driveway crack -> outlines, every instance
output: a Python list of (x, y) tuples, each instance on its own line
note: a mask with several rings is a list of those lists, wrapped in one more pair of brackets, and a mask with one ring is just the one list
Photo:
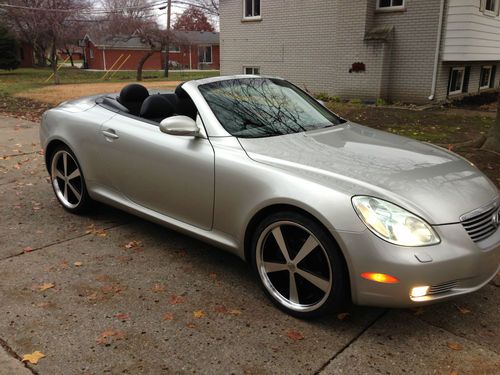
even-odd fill
[(26, 368), (31, 371), (31, 373), (35, 375), (39, 375), (39, 373), (34, 369), (30, 367), (27, 363), (23, 362), (21, 357), (8, 345), (6, 341), (0, 338), (0, 346), (4, 349), (7, 354), (21, 362), (24, 366)]
[(313, 374), (317, 375), (322, 374), (320, 373), (341, 354), (354, 343), (369, 329), (384, 316), (387, 314), (388, 310), (383, 310), (380, 314), (348, 342), (338, 351), (327, 361)]

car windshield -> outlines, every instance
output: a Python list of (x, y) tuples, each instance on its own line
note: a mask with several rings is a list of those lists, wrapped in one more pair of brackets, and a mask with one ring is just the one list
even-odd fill
[(215, 115), (224, 128), (233, 136), (244, 138), (253, 138), (275, 136), (306, 131), (328, 127), (345, 122), (324, 107), (314, 99), (290, 83), (284, 80), (267, 78), (243, 78), (219, 81), (198, 86), (200, 91)]

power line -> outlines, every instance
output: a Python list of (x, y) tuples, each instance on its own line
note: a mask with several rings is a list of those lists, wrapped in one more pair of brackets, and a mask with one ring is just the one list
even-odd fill
[(90, 14), (117, 14), (122, 13), (126, 10), (142, 10), (153, 9), (160, 5), (167, 3), (165, 0), (161, 0), (153, 3), (139, 6), (124, 7), (119, 10), (94, 9), (84, 8), (63, 9), (53, 8), (47, 8), (31, 7), (16, 5), (0, 3), (0, 8), (7, 8), (25, 10), (33, 11), (50, 12), (72, 13), (77, 12), (85, 13)]

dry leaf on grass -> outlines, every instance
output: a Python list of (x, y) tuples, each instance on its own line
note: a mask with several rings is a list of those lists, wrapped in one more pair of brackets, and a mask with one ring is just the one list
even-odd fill
[(98, 344), (106, 344), (112, 342), (112, 341), (121, 340), (125, 338), (125, 333), (121, 331), (110, 329), (102, 332), (98, 338), (96, 340)]
[(456, 342), (448, 342), (447, 344), (448, 348), (449, 348), (456, 351), (461, 350), (462, 350), (462, 345), (460, 343)]
[(197, 310), (193, 312), (193, 317), (196, 318), (203, 318), (205, 316), (205, 312), (202, 310)]
[(304, 338), (303, 334), (298, 331), (290, 329), (287, 333), (288, 338), (294, 341), (303, 340)]
[(38, 351), (35, 351), (34, 353), (28, 354), (23, 355), (22, 360), (24, 362), (29, 362), (32, 364), (37, 364), (39, 360), (45, 356), (42, 352)]

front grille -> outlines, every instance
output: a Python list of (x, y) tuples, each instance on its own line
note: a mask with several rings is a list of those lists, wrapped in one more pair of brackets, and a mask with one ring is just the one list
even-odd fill
[(432, 295), (445, 293), (456, 287), (458, 285), (458, 281), (450, 281), (448, 282), (432, 286), (429, 288), (428, 295)]
[(487, 238), (493, 234), (496, 230), (498, 226), (497, 222), (495, 220), (495, 215), (499, 215), (498, 211), (498, 207), (496, 205), (487, 210), (470, 218), (461, 221), (463, 226), (471, 238), (474, 242), (478, 242)]

